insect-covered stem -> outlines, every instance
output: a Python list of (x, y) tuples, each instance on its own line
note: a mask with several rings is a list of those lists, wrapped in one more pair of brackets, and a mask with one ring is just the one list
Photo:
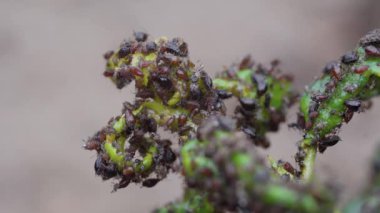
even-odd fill
[(255, 144), (266, 148), (270, 145), (269, 141), (266, 137), (267, 132), (272, 131), (277, 131), (281, 123), (285, 121), (287, 109), (295, 102), (296, 94), (293, 89), (292, 84), (292, 76), (283, 74), (279, 68), (279, 61), (273, 61), (270, 67), (266, 67), (260, 64), (256, 65), (248, 54), (239, 64), (233, 64), (221, 73), (213, 80), (214, 86), (219, 92), (223, 93), (226, 98), (233, 97), (237, 98), (240, 104), (235, 109), (235, 113), (238, 123), (238, 128), (248, 135)]
[(299, 150), (296, 156), (296, 160), (300, 165), (302, 179), (309, 181), (312, 179), (315, 159), (317, 151), (323, 153), (327, 147), (335, 145), (341, 139), (337, 136), (337, 132), (343, 123), (348, 123), (351, 119), (354, 113), (362, 111), (369, 106), (365, 102), (379, 93), (380, 62), (379, 35), (379, 29), (371, 32), (366, 36), (362, 38), (357, 48), (341, 57), (340, 61), (332, 62), (326, 65), (323, 75), (310, 86), (300, 100), (300, 112), (298, 115), (298, 125), (305, 130), (304, 138), (299, 145)]
[(104, 76), (110, 79), (120, 89), (134, 81), (136, 93), (134, 102), (124, 102), (121, 115), (111, 118), (108, 124), (87, 141), (85, 148), (91, 150), (96, 150), (98, 155), (95, 165), (96, 174), (100, 175), (104, 180), (114, 177), (120, 179), (119, 183), (115, 185), (115, 189), (126, 187), (131, 182), (140, 183), (144, 186), (151, 187), (164, 178), (170, 170), (176, 170), (174, 164), (177, 158), (176, 152), (172, 147), (172, 141), (162, 139), (158, 133), (159, 127), (178, 136), (180, 144), (196, 136), (196, 131), (199, 124), (211, 114), (224, 114), (224, 105), (216, 90), (212, 86), (212, 80), (201, 67), (197, 67), (189, 60), (187, 45), (181, 38), (169, 39), (162, 37), (154, 41), (148, 40), (148, 34), (137, 32), (133, 38), (123, 42), (118, 50), (107, 52), (104, 56), (107, 62)]
[(245, 58), (239, 65), (233, 65), (229, 70), (224, 72), (213, 81), (201, 66), (197, 67), (192, 63), (188, 56), (187, 44), (180, 38), (169, 39), (162, 37), (150, 42), (147, 34), (136, 32), (134, 38), (123, 42), (118, 50), (107, 52), (104, 56), (107, 62), (103, 75), (111, 80), (120, 90), (134, 81), (136, 91), (135, 100), (124, 103), (121, 114), (110, 119), (107, 125), (90, 138), (85, 145), (86, 149), (98, 151), (98, 155), (95, 165), (96, 174), (100, 175), (103, 179), (116, 178), (121, 180), (115, 185), (115, 189), (126, 187), (131, 182), (140, 183), (144, 186), (152, 186), (164, 178), (170, 170), (180, 170), (180, 165), (176, 164), (177, 153), (170, 140), (163, 140), (158, 133), (159, 127), (176, 135), (180, 146), (190, 140), (196, 138), (198, 126), (211, 115), (221, 115), (225, 113), (225, 106), (223, 100), (232, 96), (238, 97), (241, 105), (236, 110), (239, 123), (237, 129), (241, 130), (253, 139), (254, 143), (267, 147), (269, 144), (265, 137), (266, 131), (276, 131), (280, 123), (284, 121), (286, 108), (294, 101), (294, 94), (291, 85), (291, 80), (288, 76), (280, 74), (275, 62), (270, 69), (259, 66), (254, 67), (250, 57)]
[(199, 191), (203, 192), (208, 201), (214, 206), (216, 211), (230, 210), (268, 212), (274, 211), (283, 212), (329, 212), (333, 207), (331, 201), (332, 196), (328, 192), (314, 187), (310, 185), (300, 185), (293, 183), (285, 176), (281, 177), (265, 166), (265, 161), (259, 158), (252, 145), (241, 132), (236, 132), (234, 127), (235, 123), (229, 119), (221, 117), (217, 117), (207, 121), (199, 129), (198, 139), (189, 141), (181, 148), (181, 155), (185, 179), (188, 186)]

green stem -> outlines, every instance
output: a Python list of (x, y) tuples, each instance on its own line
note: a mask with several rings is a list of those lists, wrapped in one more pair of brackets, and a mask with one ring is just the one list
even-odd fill
[(335, 145), (335, 143), (339, 141), (339, 137), (336, 136), (339, 129), (344, 122), (348, 123), (352, 117), (353, 113), (360, 110), (361, 102), (369, 99), (379, 94), (380, 56), (369, 53), (366, 46), (360, 46), (352, 52), (342, 57), (342, 62), (333, 64), (335, 65), (326, 66), (324, 75), (319, 79), (313, 83), (300, 100), (300, 121), (299, 126), (303, 128), (305, 132), (304, 138), (299, 145), (299, 151), (296, 156), (296, 160), (301, 168), (301, 175), (302, 179), (308, 182), (312, 180), (317, 149), (322, 153), (329, 146)]

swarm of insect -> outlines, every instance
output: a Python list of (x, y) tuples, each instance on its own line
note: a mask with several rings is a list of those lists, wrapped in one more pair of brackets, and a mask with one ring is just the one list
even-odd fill
[(322, 153), (329, 147), (337, 144), (340, 140), (337, 133), (343, 123), (348, 123), (352, 118), (355, 112), (362, 112), (368, 105), (362, 103), (379, 94), (380, 61), (380, 55), (379, 30), (374, 30), (360, 40), (358, 47), (342, 56), (340, 60), (328, 63), (323, 71), (323, 75), (310, 86), (300, 100), (300, 111), (297, 126), (304, 131), (304, 138), (299, 145), (299, 151), (296, 156), (296, 161), (298, 162), (301, 169), (302, 176), (307, 179), (311, 178), (311, 165), (314, 161), (316, 149)]
[[(198, 130), (199, 134), (197, 139), (188, 141), (181, 149), (181, 157), (183, 164), (184, 174), (188, 189), (203, 192), (204, 198), (208, 203), (212, 205), (215, 212), (231, 211), (252, 212), (330, 212), (332, 208), (331, 202), (332, 196), (329, 192), (309, 185), (300, 185), (293, 183), (287, 182), (265, 166), (265, 161), (259, 157), (255, 151), (254, 147), (244, 134), (236, 131), (236, 121), (224, 117), (211, 117)], [(167, 209), (172, 209), (174, 204), (170, 204), (169, 206), (157, 212), (171, 212)], [(188, 208), (186, 212), (203, 212)], [(186, 202), (186, 196), (180, 203)], [(178, 202), (174, 206), (178, 206)]]
[[(297, 117), (297, 123), (288, 125), (299, 129), (304, 133), (303, 138), (298, 144), (298, 152), (294, 156), (299, 168), (292, 166), (291, 162), (269, 160), (271, 168), (267, 167), (265, 162), (255, 151), (256, 145), (266, 148), (270, 145), (265, 133), (272, 131), (277, 131), (280, 123), (284, 122), (287, 108), (294, 104), (297, 96), (292, 87), (292, 77), (282, 74), (278, 67), (278, 61), (273, 61), (271, 66), (256, 65), (248, 55), (242, 61), (227, 68), (213, 79), (205, 72), (202, 66), (195, 66), (190, 60), (187, 42), (180, 38), (168, 39), (163, 37), (151, 42), (146, 33), (136, 32), (133, 39), (125, 40), (117, 51), (109, 51), (103, 55), (107, 62), (106, 69), (103, 74), (108, 78), (120, 89), (134, 81), (136, 93), (134, 102), (125, 102), (120, 115), (110, 119), (107, 125), (88, 139), (84, 146), (85, 149), (97, 151), (97, 156), (94, 167), (95, 173), (105, 180), (112, 178), (119, 180), (114, 186), (114, 190), (126, 187), (132, 182), (140, 184), (145, 187), (153, 187), (168, 175), (170, 171), (180, 172), (184, 177), (186, 185), (183, 199), (156, 210), (161, 213), (169, 212), (334, 212), (336, 208), (333, 203), (334, 197), (332, 191), (312, 185), (313, 165), (317, 151), (322, 152), (342, 141), (337, 132), (343, 123), (349, 123), (355, 112), (361, 112), (370, 107), (370, 99), (380, 94), (380, 30), (374, 30), (361, 39), (357, 48), (343, 55), (340, 59), (328, 63), (323, 70), (322, 76), (310, 85), (300, 100), (300, 110)], [(379, 181), (380, 161), (376, 158), (373, 168), (374, 173), (371, 188), (358, 202), (348, 206), (349, 212), (352, 208), (372, 212), (379, 212)], [(236, 98), (239, 103), (232, 118), (224, 117), (226, 112), (224, 100), (230, 98)], [(160, 128), (177, 135), (179, 146), (174, 146), (171, 140), (161, 138), (159, 133)]]
[(84, 147), (90, 150), (96, 150), (98, 155), (95, 165), (95, 172), (104, 179), (115, 177), (121, 180), (115, 185), (115, 189), (126, 187), (130, 182), (141, 183), (146, 187), (152, 187), (165, 177), (172, 168), (177, 157), (176, 151), (171, 148), (172, 141), (161, 139), (157, 132), (158, 128), (162, 128), (178, 135), (181, 143), (195, 136), (196, 128), (202, 120), (212, 114), (224, 114), (224, 105), (216, 90), (212, 86), (212, 80), (201, 67), (197, 67), (189, 60), (187, 44), (180, 38), (169, 40), (165, 38), (160, 38), (154, 41), (149, 41), (146, 33), (136, 32), (133, 39), (127, 40), (122, 43), (117, 51), (109, 51), (103, 55), (107, 62), (104, 76), (111, 79), (119, 90), (135, 80), (136, 97), (133, 103), (124, 102), (121, 114), (111, 119), (106, 126), (89, 139)]
[[(250, 78), (245, 84), (245, 94), (251, 88), (258, 88), (247, 96), (229, 91), (234, 88), (220, 89), (221, 81), (226, 81), (221, 77), (215, 80), (218, 84), (213, 85), (213, 80), (204, 70), (202, 66), (196, 66), (190, 61), (187, 43), (180, 38), (168, 39), (163, 37), (151, 42), (146, 33), (136, 32), (134, 38), (122, 42), (118, 50), (105, 52), (104, 57), (107, 61), (106, 68), (103, 74), (108, 78), (120, 89), (135, 81), (136, 96), (133, 103), (124, 102), (121, 114), (111, 119), (106, 126), (89, 139), (84, 147), (90, 150), (96, 150), (98, 155), (95, 165), (96, 174), (100, 175), (105, 180), (114, 177), (120, 180), (115, 189), (126, 187), (130, 182), (140, 183), (146, 187), (152, 187), (165, 177), (170, 170), (176, 170), (179, 164), (175, 164), (178, 150), (173, 150), (171, 141), (161, 139), (156, 130), (162, 128), (176, 134), (179, 138), (179, 144), (182, 144), (196, 136), (198, 125), (211, 115), (222, 115), (226, 112), (223, 100), (233, 95), (238, 96), (241, 103), (240, 110), (243, 116), (249, 114), (250, 118), (245, 120), (241, 115), (239, 127), (257, 143), (267, 147), (268, 143), (264, 136), (266, 130), (277, 130), (279, 122), (284, 121), (285, 104), (289, 104), (292, 96), (289, 79), (283, 76), (277, 77), (271, 77), (271, 73), (276, 73), (274, 65), (270, 70), (256, 70), (252, 68), (250, 58), (245, 58), (238, 67), (245, 72), (245, 78)], [(233, 70), (237, 76), (241, 76), (240, 70)], [(239, 78), (235, 77), (234, 83), (238, 83)], [(263, 127), (268, 124), (269, 129)]]
[(295, 102), (297, 96), (292, 87), (292, 76), (283, 74), (278, 67), (279, 61), (276, 60), (271, 63), (270, 67), (266, 67), (260, 64), (256, 65), (248, 54), (240, 63), (233, 64), (217, 76), (214, 80), (215, 87), (220, 93), (224, 94), (224, 98), (236, 97), (239, 101), (240, 105), (236, 106), (235, 113), (236, 118), (238, 121), (238, 128), (248, 135), (251, 140), (257, 145), (267, 148), (270, 144), (265, 135), (268, 131), (277, 131), (279, 128), (279, 124), (285, 121), (286, 110)]

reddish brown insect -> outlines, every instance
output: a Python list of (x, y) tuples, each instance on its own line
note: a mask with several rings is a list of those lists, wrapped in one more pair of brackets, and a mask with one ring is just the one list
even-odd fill
[(318, 114), (319, 114), (318, 111), (314, 111), (309, 113), (309, 118), (312, 120), (316, 118), (317, 118)]
[(286, 162), (283, 164), (283, 168), (288, 172), (289, 172), (289, 173), (294, 175), (295, 174), (295, 170), (293, 166), (288, 162)]
[(178, 118), (178, 126), (181, 127), (185, 125), (187, 121), (187, 116), (183, 114), (181, 114)]
[(363, 66), (355, 67), (353, 69), (356, 74), (361, 74), (368, 70), (369, 68), (369, 66), (365, 65), (361, 65)]
[(344, 121), (347, 123), (351, 120), (354, 114), (354, 111), (348, 109), (344, 114)]
[(100, 143), (98, 141), (94, 140), (90, 140), (86, 142), (83, 146), (84, 149), (89, 150), (98, 150), (100, 147)]
[(107, 70), (103, 72), (103, 75), (106, 77), (113, 77), (114, 73), (114, 71), (112, 70)]
[(240, 70), (243, 69), (251, 68), (254, 64), (254, 63), (251, 58), (251, 55), (248, 55), (244, 57), (240, 63), (239, 68)]
[(380, 55), (380, 50), (376, 47), (372, 45), (368, 45), (370, 46), (365, 47), (365, 51), (367, 56), (374, 57), (379, 57)]
[(130, 66), (129, 68), (128, 66), (128, 71), (135, 76), (139, 76), (140, 77), (144, 76), (144, 73), (137, 67)]

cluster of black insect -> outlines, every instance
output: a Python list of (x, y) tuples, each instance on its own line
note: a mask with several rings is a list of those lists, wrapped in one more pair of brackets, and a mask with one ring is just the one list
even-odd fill
[[(310, 185), (299, 185), (289, 182), (290, 179), (274, 176), (273, 172), (267, 168), (263, 159), (258, 156), (251, 142), (240, 132), (236, 132), (236, 122), (226, 117), (212, 117), (203, 124), (198, 130), (199, 147), (188, 152), (192, 154), (194, 162), (192, 168), (193, 172), (189, 174), (185, 173), (185, 179), (188, 187), (194, 189), (206, 192), (206, 199), (214, 206), (216, 212), (221, 211), (262, 212), (272, 212), (303, 211), (308, 212), (301, 206), (288, 206), (276, 201), (269, 204), (264, 195), (272, 187), (280, 186), (287, 190), (293, 191), (294, 199), (302, 199), (305, 194), (312, 195), (317, 202), (323, 203), (327, 206), (320, 206), (321, 209), (327, 208), (331, 194), (326, 194), (318, 189)], [(199, 157), (213, 163), (207, 164), (200, 164), (196, 163)], [(285, 167), (294, 172), (294, 168), (288, 163), (284, 162)], [(238, 159), (237, 155), (245, 157), (249, 156), (249, 161)], [(218, 136), (218, 132), (223, 132), (223, 137)]]
[[(248, 151), (253, 151), (250, 143), (242, 133), (231, 133), (236, 127), (234, 122), (228, 119), (222, 118), (213, 118), (213, 120), (207, 122), (199, 128), (198, 135), (199, 143), (206, 142), (208, 144), (204, 147), (200, 147), (194, 151), (194, 157), (203, 156), (213, 162), (218, 170), (218, 172), (213, 171), (208, 167), (198, 168), (194, 165), (194, 170), (197, 174), (193, 176), (185, 176), (188, 187), (193, 188), (200, 189), (207, 192), (207, 199), (217, 207), (232, 210), (239, 208), (249, 208), (248, 206), (252, 204), (253, 200), (248, 199), (249, 195), (245, 194), (250, 190), (245, 190), (245, 183), (239, 182), (239, 173), (236, 166), (232, 161), (232, 155), (235, 153), (244, 153)], [(270, 178), (270, 174), (268, 170), (263, 168), (261, 171), (257, 171), (256, 164), (259, 162), (251, 162), (243, 168), (252, 175), (252, 180), (254, 180), (256, 184), (265, 184)], [(221, 139), (214, 134), (217, 131), (223, 131), (228, 132), (231, 134)], [(256, 156), (256, 153), (251, 153), (251, 156)]]
[[(153, 129), (143, 129), (137, 128), (132, 130), (134, 131), (128, 135), (128, 144), (124, 147), (118, 147), (119, 150), (124, 149), (125, 164), (122, 168), (110, 160), (110, 156), (105, 152), (103, 144), (105, 143), (107, 135), (117, 135), (117, 134), (111, 125), (108, 125), (98, 132), (85, 143), (84, 148), (90, 150), (96, 150), (98, 154), (94, 165), (95, 173), (100, 176), (105, 180), (116, 177), (120, 181), (114, 185), (114, 190), (128, 186), (130, 182), (138, 183), (142, 182), (142, 186), (151, 187), (164, 178), (173, 167), (173, 164), (177, 158), (176, 153), (171, 149), (171, 140), (161, 140), (154, 132), (143, 132), (146, 131), (153, 131)], [(150, 168), (146, 170), (144, 169), (143, 158), (145, 156), (149, 153), (149, 148), (153, 146), (157, 149), (153, 154), (153, 162)], [(109, 124), (111, 124), (117, 118), (112, 118)], [(142, 119), (142, 122), (150, 122), (150, 121)], [(114, 146), (116, 147), (120, 144), (114, 143)], [(124, 131), (132, 131), (127, 129)]]
[[(291, 75), (283, 73), (278, 66), (280, 62), (277, 60), (272, 61), (269, 67), (260, 64), (256, 65), (249, 54), (238, 63), (234, 63), (219, 74), (217, 78), (237, 82), (240, 86), (228, 88), (227, 90), (218, 90), (222, 94), (224, 98), (236, 97), (240, 104), (236, 107), (234, 112), (238, 127), (257, 145), (267, 148), (270, 144), (265, 135), (267, 132), (278, 131), (280, 124), (285, 121), (286, 110), (296, 101), (297, 95), (290, 86), (293, 80)], [(281, 107), (277, 108), (273, 107), (271, 103), (272, 99), (281, 99)], [(250, 79), (242, 79), (239, 75), (239, 73), (250, 71)], [(276, 94), (274, 86), (283, 87), (283, 94)]]
[[(169, 40), (162, 38), (155, 41), (148, 41), (148, 35), (137, 31), (134, 38), (123, 42), (118, 51), (108, 51), (104, 56), (107, 61), (106, 70), (104, 76), (111, 79), (119, 90), (135, 80), (136, 96), (134, 103), (125, 102), (120, 116), (116, 116), (109, 121), (107, 126), (103, 128), (87, 141), (85, 145), (86, 149), (98, 151), (98, 155), (95, 165), (96, 174), (101, 176), (104, 180), (115, 177), (121, 180), (115, 185), (115, 189), (125, 187), (131, 182), (140, 183), (144, 186), (150, 187), (165, 177), (173, 167), (177, 152), (171, 148), (172, 143), (168, 140), (162, 140), (157, 133), (159, 127), (178, 134), (180, 142), (195, 137), (197, 125), (211, 114), (223, 114), (225, 109), (222, 99), (223, 95), (213, 89), (212, 80), (202, 67), (197, 67), (189, 60), (187, 45), (182, 39), (176, 38)], [(118, 155), (124, 158), (122, 165), (118, 165), (111, 159), (104, 146), (108, 137), (114, 137), (111, 142)], [(147, 154), (154, 154), (152, 166), (148, 169), (140, 168)], [(113, 128), (117, 122), (125, 124), (118, 132)], [(153, 147), (155, 152), (150, 151)]]
[[(361, 39), (358, 48), (343, 55), (339, 61), (333, 61), (327, 64), (323, 70), (323, 76), (313, 84), (306, 94), (310, 100), (304, 101), (308, 103), (308, 112), (300, 113), (298, 115), (297, 123), (292, 125), (301, 129), (307, 133), (305, 134), (313, 135), (315, 143), (317, 144), (319, 152), (323, 153), (327, 147), (333, 146), (341, 140), (336, 134), (343, 123), (339, 121), (334, 123), (329, 120), (338, 119), (333, 116), (339, 116), (346, 123), (350, 122), (355, 112), (361, 112), (371, 107), (371, 102), (367, 100), (373, 96), (378, 94), (379, 89), (374, 87), (378, 85), (378, 78), (373, 76), (364, 76), (364, 74), (371, 68), (365, 63), (367, 59), (380, 57), (379, 35), (379, 31), (374, 31)], [(300, 148), (300, 152), (297, 155), (296, 160), (302, 162), (304, 155), (302, 148)], [(324, 111), (328, 111), (329, 115), (327, 119), (319, 114)], [(364, 55), (359, 51), (359, 47), (364, 49)], [(363, 76), (360, 78), (354, 78), (353, 75)], [(341, 100), (343, 104), (339, 105), (337, 103)], [(339, 88), (343, 86), (343, 91)]]

